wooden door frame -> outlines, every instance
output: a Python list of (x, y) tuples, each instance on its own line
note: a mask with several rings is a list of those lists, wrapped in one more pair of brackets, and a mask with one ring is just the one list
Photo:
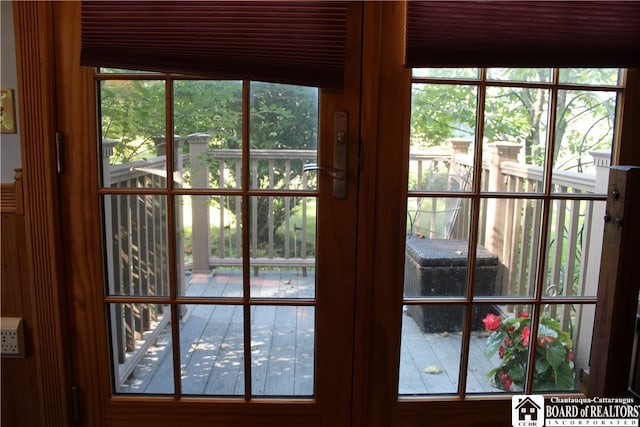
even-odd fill
[[(29, 274), (21, 285), (29, 288), (34, 321), (31, 328), (37, 383), (33, 385), (39, 397), (39, 425), (48, 426), (71, 425), (73, 421), (71, 398), (72, 372), (87, 375), (96, 374), (92, 367), (72, 358), (70, 342), (79, 331), (96, 326), (80, 312), (68, 313), (67, 300), (92, 299), (92, 295), (67, 294), (66, 278), (77, 273), (74, 266), (79, 262), (86, 263), (90, 272), (80, 279), (90, 281), (102, 276), (100, 261), (90, 256), (80, 260), (65, 259), (63, 255), (70, 245), (83, 245), (80, 241), (63, 243), (62, 234), (75, 220), (94, 221), (77, 212), (60, 212), (60, 197), (75, 197), (59, 192), (59, 182), (82, 187), (90, 184), (79, 182), (64, 182), (66, 174), (58, 175), (55, 142), (56, 129), (64, 132), (65, 126), (82, 126), (87, 134), (95, 135), (95, 126), (88, 118), (93, 115), (87, 105), (72, 105), (64, 100), (94, 94), (94, 86), (77, 64), (79, 52), (72, 65), (55, 58), (54, 42), (79, 44), (78, 17), (67, 11), (67, 5), (50, 2), (14, 2), (21, 142), (24, 179), (25, 222), (27, 241), (25, 256)], [(376, 177), (375, 170), (388, 170), (391, 161), (401, 161), (400, 154), (391, 149), (396, 129), (405, 126), (408, 112), (402, 101), (406, 95), (407, 85), (397, 80), (401, 54), (397, 50), (402, 36), (398, 22), (388, 29), (383, 14), (392, 13), (394, 21), (404, 15), (402, 2), (388, 4), (365, 2), (365, 43), (361, 138), (365, 146), (361, 160), (360, 211), (369, 213), (359, 217), (358, 230), (360, 252), (357, 261), (357, 296), (360, 301), (356, 314), (356, 345), (354, 383), (358, 390), (387, 389), (388, 393), (368, 397), (365, 390), (354, 397), (353, 425), (371, 426), (388, 424), (395, 393), (385, 385), (392, 384), (397, 372), (373, 370), (375, 366), (387, 366), (399, 350), (389, 347), (389, 336), (399, 330), (399, 318), (392, 315), (375, 324), (371, 322), (372, 313), (380, 309), (389, 311), (389, 301), (382, 296), (396, 297), (388, 282), (395, 279), (387, 272), (399, 269), (399, 248), (393, 227), (400, 225), (392, 210), (400, 203), (392, 192), (398, 188)], [(628, 120), (623, 126), (618, 163), (640, 165), (640, 146), (632, 143), (640, 134), (640, 122)], [(640, 114), (640, 72), (632, 69), (625, 102), (625, 115)], [(81, 401), (83, 419), (103, 424), (102, 403), (96, 396), (84, 396)], [(485, 424), (493, 411), (503, 411), (507, 403), (498, 402), (494, 406), (480, 402), (472, 418)], [(92, 145), (86, 143), (65, 151), (63, 157), (95, 155)], [(420, 421), (424, 414), (408, 405), (402, 418), (409, 424)], [(56, 72), (62, 67), (72, 67), (68, 78), (57, 87), (65, 90), (56, 92)], [(388, 232), (374, 236), (375, 222), (388, 221)], [(95, 347), (86, 346), (81, 349), (93, 360), (102, 357)], [(68, 108), (73, 110), (73, 124), (59, 119)], [(380, 106), (379, 99), (388, 99), (390, 92), (397, 103)], [(371, 293), (378, 288), (390, 288), (375, 298)], [(609, 359), (608, 369), (615, 368)], [(446, 404), (455, 408), (456, 402)]]
[(30, 289), (24, 294), (31, 295), (30, 303), (34, 321), (25, 329), (33, 335), (26, 342), (32, 342), (34, 348), (26, 350), (35, 360), (37, 384), (26, 385), (37, 390), (39, 412), (34, 417), (43, 426), (70, 425), (72, 421), (71, 400), (71, 367), (68, 342), (69, 321), (66, 308), (66, 291), (63, 279), (63, 253), (57, 165), (56, 158), (56, 102), (52, 4), (48, 2), (13, 2), (17, 68), (21, 145), (23, 177), (26, 250), (24, 254), (27, 275), (22, 283), (2, 286), (24, 286)]
[[(354, 426), (424, 425), (426, 417), (437, 425), (443, 422), (453, 425), (509, 425), (511, 416), (511, 395), (491, 396), (490, 400), (468, 396), (464, 402), (464, 410), (460, 410), (461, 399), (404, 400), (399, 404), (396, 390), (400, 349), (402, 287), (397, 285), (404, 272), (404, 235), (398, 230), (404, 230), (405, 190), (406, 183), (397, 178), (408, 164), (408, 151), (404, 147), (409, 139), (411, 74), (404, 66), (403, 32), (405, 19), (405, 2), (368, 2), (365, 6), (363, 76), (363, 169), (360, 211), (370, 212), (367, 217), (359, 219), (359, 238), (361, 247), (373, 247), (372, 252), (363, 253), (359, 258), (358, 273), (358, 312), (356, 358), (361, 369), (356, 371), (354, 382), (360, 393), (355, 395)], [(617, 161), (621, 164), (640, 164), (640, 147), (634, 143), (640, 134), (640, 122), (628, 119), (619, 130), (621, 135)], [(640, 70), (629, 70), (623, 109), (628, 118), (640, 115)], [(598, 372), (592, 372), (591, 384), (603, 382), (604, 372), (620, 371), (620, 364), (605, 356), (602, 362), (597, 354)], [(609, 342), (629, 335), (611, 328), (615, 321), (596, 326), (596, 333), (609, 338)], [(620, 319), (635, 316), (635, 304), (630, 304), (625, 314), (617, 310), (607, 310), (610, 315)], [(614, 381), (621, 391), (626, 389), (626, 377), (619, 375)], [(608, 271), (625, 270), (620, 264), (606, 267)], [(624, 342), (630, 359), (632, 342)], [(623, 282), (616, 284), (615, 280), (609, 286), (628, 288)]]
[(398, 279), (404, 276), (404, 238), (406, 203), (406, 183), (402, 178), (404, 168), (408, 167), (408, 150), (403, 148), (409, 139), (411, 80), (411, 71), (404, 67), (404, 36), (405, 2), (366, 2), (364, 25), (362, 144), (363, 148), (360, 204), (359, 211), (368, 213), (359, 217), (359, 247), (372, 249), (360, 253), (358, 260), (358, 302), (356, 316), (356, 363), (353, 425), (365, 427), (412, 426), (424, 425), (427, 412), (430, 420), (444, 420), (451, 425), (509, 425), (511, 400), (465, 401), (467, 411), (459, 411), (460, 400), (446, 401), (404, 401), (399, 404), (397, 390), (402, 304), (402, 286), (398, 286)]
[[(164, 425), (184, 425), (184, 418), (173, 397), (136, 397), (123, 395), (112, 397), (109, 371), (101, 368), (109, 365), (106, 331), (103, 327), (104, 313), (93, 310), (103, 304), (102, 286), (90, 286), (104, 281), (100, 228), (95, 213), (100, 211), (98, 192), (99, 161), (95, 143), (98, 133), (95, 106), (97, 102), (94, 77), (91, 69), (79, 66), (80, 42), (80, 2), (58, 2), (50, 6), (55, 24), (56, 68), (57, 114), (58, 131), (66, 137), (68, 146), (64, 153), (65, 172), (61, 176), (61, 206), (71, 206), (61, 218), (62, 226), (73, 238), (64, 238), (65, 253), (83, 254), (82, 260), (67, 258), (63, 260), (68, 285), (69, 321), (75, 339), (71, 343), (73, 380), (84, 388), (80, 392), (82, 409), (79, 415), (79, 425), (142, 425), (152, 417), (161, 418)], [(315, 401), (285, 403), (267, 399), (247, 403), (240, 400), (216, 399), (216, 405), (205, 405), (213, 399), (184, 398), (178, 403), (180, 408), (195, 416), (207, 417), (207, 422), (217, 421), (220, 425), (249, 426), (269, 418), (283, 425), (303, 418), (306, 425), (339, 426), (342, 420), (350, 420), (352, 385), (344, 378), (351, 378), (353, 369), (352, 344), (354, 293), (334, 284), (319, 290), (317, 298), (319, 308), (331, 302), (333, 310), (318, 315), (316, 347), (345, 350), (317, 353), (317, 366), (331, 366), (331, 372), (316, 372), (317, 390), (332, 390), (323, 394), (319, 392)], [(320, 102), (320, 123), (328, 123), (328, 128), (319, 131), (323, 149), (319, 150), (319, 164), (331, 164), (333, 139), (332, 123), (335, 110), (350, 110), (349, 142), (350, 159), (357, 159), (359, 123), (361, 4), (355, 3), (349, 7), (349, 22), (359, 24), (348, 27), (347, 66), (345, 89), (340, 92), (323, 92)], [(334, 200), (330, 191), (322, 194), (323, 204), (331, 207), (331, 215), (325, 215), (326, 220), (318, 224), (318, 251), (322, 243), (340, 258), (338, 263), (330, 265), (326, 259), (318, 260), (318, 281), (323, 271), (339, 272), (353, 282), (355, 278), (356, 199), (358, 184), (358, 169), (349, 168), (347, 193), (355, 196), (345, 200)], [(347, 223), (353, 232), (353, 239), (346, 239), (345, 233), (335, 233), (333, 222)], [(323, 340), (336, 329), (345, 340), (337, 343)], [(331, 177), (323, 174), (318, 177), (324, 188), (332, 188)], [(343, 265), (353, 266), (352, 274), (344, 271)], [(246, 413), (249, 406), (254, 414)], [(340, 324), (336, 319), (345, 319)]]

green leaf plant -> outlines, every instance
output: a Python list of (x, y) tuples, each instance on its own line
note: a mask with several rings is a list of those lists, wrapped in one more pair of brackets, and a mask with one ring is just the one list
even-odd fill
[[(531, 320), (527, 312), (523, 312), (517, 317), (498, 316), (490, 312), (483, 320), (486, 330), (492, 333), (488, 336), (485, 346), (485, 356), (493, 359), (497, 354), (500, 361), (499, 366), (488, 372), (487, 376), (495, 387), (507, 391), (523, 390), (526, 378), (526, 370), (529, 345), (532, 340), (531, 333)], [(570, 336), (557, 321), (542, 315), (539, 323), (537, 336), (532, 342), (536, 343), (533, 380), (533, 391), (543, 391), (572, 390), (574, 386), (575, 371), (573, 362), (572, 341)]]

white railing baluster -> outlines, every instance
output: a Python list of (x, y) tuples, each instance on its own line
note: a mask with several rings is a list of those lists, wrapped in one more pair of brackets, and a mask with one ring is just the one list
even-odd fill
[[(554, 213), (555, 227), (554, 245), (553, 258), (550, 247), (546, 257), (551, 261), (551, 267), (549, 276), (552, 282), (546, 284), (549, 289), (545, 291), (545, 295), (550, 294), (550, 295), (559, 294), (563, 285), (562, 282), (567, 282), (561, 279), (561, 273), (563, 265), (563, 261), (565, 234), (565, 216), (567, 207), (565, 200), (555, 200), (553, 204), (554, 208), (553, 213)], [(557, 307), (554, 305), (550, 307), (549, 317), (556, 318), (557, 314)], [(566, 187), (560, 187), (561, 191), (566, 192)], [(572, 261), (567, 258), (569, 264)]]
[[(258, 226), (258, 201), (255, 196), (251, 198), (251, 245), (252, 245), (250, 254), (255, 258), (259, 257), (258, 256), (258, 232), (257, 234)], [(251, 162), (252, 174), (251, 176), (252, 188), (258, 188), (258, 162), (257, 158), (251, 157)], [(259, 271), (258, 267), (254, 267), (254, 274), (258, 275)]]
[[(307, 258), (307, 198), (303, 196), (302, 201), (302, 207), (301, 230), (301, 241), (300, 256), (303, 260)], [(308, 175), (303, 173), (302, 180), (302, 187), (304, 190), (308, 189)], [(307, 277), (307, 268), (303, 266), (302, 271), (303, 277)]]
[[(566, 256), (566, 267), (563, 287), (565, 296), (573, 296), (575, 293), (573, 288), (574, 284), (574, 273), (578, 270), (582, 269), (583, 265), (577, 264), (577, 246), (580, 243), (578, 237), (580, 217), (580, 207), (582, 203), (580, 200), (571, 200), (569, 203), (571, 215), (569, 219), (569, 223), (567, 229), (567, 242), (568, 244)], [(566, 305), (561, 320), (561, 321), (566, 330), (570, 325), (571, 307)]]
[[(218, 248), (218, 255), (222, 258), (226, 258), (225, 237), (225, 216), (226, 196), (219, 196), (219, 228), (218, 237), (219, 241)], [(219, 188), (225, 188), (225, 162), (222, 158), (219, 163)]]
[[(534, 234), (540, 231), (541, 201), (518, 198), (518, 192), (540, 192), (544, 174), (542, 168), (503, 159), (497, 162), (499, 169), (494, 169), (489, 158), (482, 163), (480, 192), (503, 191), (514, 193), (512, 198), (487, 198), (481, 203), (480, 224), (487, 224), (488, 219), (498, 216), (504, 220), (497, 230), (483, 227), (479, 232), (478, 242), (498, 255), (505, 268), (501, 283), (496, 284), (502, 294), (530, 295), (533, 290), (529, 287), (536, 282), (540, 237)], [(169, 295), (169, 280), (166, 267), (168, 260), (167, 218), (167, 200), (161, 196), (120, 196), (105, 196), (105, 231), (112, 239), (107, 252), (111, 294)], [(552, 224), (556, 224), (554, 248), (548, 254), (549, 279), (563, 290), (563, 295), (593, 293), (585, 265), (598, 258), (591, 253), (597, 246), (590, 237), (599, 233), (592, 230), (593, 202), (586, 203), (586, 213), (581, 225), (580, 201), (555, 201)], [(258, 195), (249, 199), (250, 255), (255, 275), (262, 266), (288, 266), (301, 268), (304, 276), (316, 260), (308, 257), (309, 236), (307, 232), (308, 197), (302, 197), (299, 206), (302, 213), (300, 225), (292, 230), (292, 210), (297, 204), (290, 196), (284, 197), (284, 248), (275, 248), (274, 196), (268, 196), (267, 242), (258, 242)], [(191, 153), (184, 157), (189, 164), (185, 167), (179, 159), (180, 184), (183, 168), (191, 171), (192, 188), (208, 188), (211, 175), (209, 168), (210, 159), (217, 159), (218, 188), (225, 189), (235, 174), (236, 183), (232, 187), (239, 188), (242, 172), (242, 152), (238, 149), (208, 149), (208, 134), (187, 140), (200, 146), (190, 145)], [(205, 250), (203, 265), (209, 268), (219, 265), (242, 266), (242, 196), (220, 196), (218, 244), (214, 254), (194, 244), (194, 269), (197, 251)], [(135, 346), (136, 331), (140, 334), (165, 324), (157, 319), (166, 317), (161, 304), (157, 306), (157, 313), (127, 304), (114, 304), (111, 308), (116, 343), (114, 354), (120, 363), (136, 359), (128, 355), (133, 352), (145, 352), (147, 347)], [(416, 180), (416, 191), (445, 189), (429, 187), (427, 171), (433, 170), (435, 175), (444, 170), (461, 175), (463, 170), (472, 173), (472, 162), (466, 152), (469, 143), (461, 140), (448, 154), (441, 151), (410, 153), (411, 171)], [(275, 166), (284, 168), (284, 189), (289, 190), (299, 182), (291, 180), (293, 164), (316, 161), (316, 152), (311, 150), (252, 150), (249, 169), (251, 189), (259, 189), (259, 161), (269, 165), (268, 180), (271, 189), (275, 188)], [(151, 173), (152, 169), (164, 168), (165, 156), (121, 165), (107, 165), (103, 185), (126, 188), (162, 188), (166, 185), (164, 177)], [(562, 191), (581, 193), (594, 193), (594, 176), (563, 171), (553, 171), (554, 185)], [(206, 236), (206, 244), (210, 245), (209, 232), (210, 204), (206, 200), (201, 215), (193, 218), (193, 238)], [(468, 223), (467, 198), (462, 199), (462, 210), (452, 225), (452, 237), (466, 238), (466, 229), (460, 228)], [(435, 216), (423, 218), (432, 234), (439, 229)], [(501, 155), (514, 158), (515, 146), (501, 144)], [(567, 326), (572, 317), (569, 304), (560, 316)], [(309, 177), (305, 173), (301, 177), (302, 190), (309, 190)], [(236, 216), (235, 231), (226, 232), (225, 223), (233, 224), (230, 216)], [(176, 226), (182, 229), (182, 216), (179, 207), (176, 211)], [(432, 210), (437, 210), (439, 198), (432, 197)], [(578, 277), (578, 288), (574, 291), (573, 276)], [(488, 212), (488, 207), (502, 210), (497, 214)], [(258, 249), (265, 244), (266, 254), (261, 254)], [(177, 262), (184, 261), (179, 248)], [(231, 207), (230, 198), (235, 198), (233, 213)], [(577, 241), (582, 226), (582, 242)], [(201, 227), (202, 233), (196, 230), (196, 222)], [(198, 167), (205, 168), (204, 173), (196, 171)], [(580, 260), (576, 255), (581, 244)]]
[[(284, 228), (284, 257), (287, 259), (291, 258), (290, 244), (291, 236), (290, 224), (291, 212), (291, 198), (287, 196), (288, 197), (284, 197), (284, 207), (285, 211)], [(291, 168), (291, 160), (286, 158), (285, 163), (285, 189), (290, 189), (291, 184), (290, 180)]]
[[(274, 258), (274, 235), (275, 231), (274, 226), (274, 196), (268, 196), (268, 258)], [(269, 159), (269, 171), (268, 175), (269, 179), (269, 189), (275, 188), (274, 168), (274, 159)]]

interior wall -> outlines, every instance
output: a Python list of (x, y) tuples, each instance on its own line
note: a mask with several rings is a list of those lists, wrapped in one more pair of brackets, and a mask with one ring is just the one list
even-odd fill
[[(34, 314), (32, 308), (32, 295), (26, 256), (27, 248), (26, 220), (23, 203), (21, 173), (16, 174), (16, 169), (21, 169), (21, 137), (19, 131), (14, 134), (0, 134), (0, 141), (0, 220), (0, 313), (2, 317), (18, 317), (23, 319), (26, 356), (19, 358), (2, 357), (0, 365), (1, 389), (0, 425), (34, 427), (43, 425), (40, 415), (40, 407), (38, 395), (38, 369), (37, 365), (38, 353), (33, 337)], [(15, 114), (19, 130), (19, 97), (13, 11), (13, 3), (9, 1), (0, 1), (1, 36), (0, 87), (14, 89)]]
[[(0, 62), (0, 87), (14, 89), (16, 121), (19, 128), (18, 101), (19, 97), (18, 90), (15, 44), (15, 39), (13, 17), (13, 6), (11, 1), (0, 1), (0, 10), (1, 26), (0, 24), (1, 38), (0, 52), (2, 52), (2, 59)], [(0, 182), (13, 182), (14, 178), (14, 170), (21, 167), (20, 133), (18, 128), (17, 134), (0, 134)]]
[[(35, 344), (32, 339), (31, 328), (33, 317), (30, 303), (31, 299), (30, 286), (26, 286), (27, 268), (24, 255), (26, 250), (25, 217), (15, 203), (11, 203), (11, 198), (3, 196), (1, 205), (0, 232), (2, 237), (0, 241), (1, 250), (0, 289), (1, 313), (2, 317), (19, 317), (23, 319), (24, 325), (26, 355), (22, 358), (11, 358), (3, 357), (1, 361), (1, 404), (0, 413), (2, 426), (40, 426), (39, 409), (37, 393), (37, 374)], [(14, 190), (14, 185), (3, 185), (2, 192)]]

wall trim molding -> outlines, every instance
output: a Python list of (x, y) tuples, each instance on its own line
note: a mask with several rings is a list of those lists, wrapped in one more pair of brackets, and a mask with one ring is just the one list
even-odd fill
[(23, 214), (23, 196), (22, 173), (22, 169), (16, 169), (15, 180), (13, 183), (0, 183), (0, 213), (19, 214)]
[(58, 178), (55, 149), (56, 113), (55, 78), (56, 74), (53, 29), (53, 2), (13, 2), (16, 43), (16, 60), (18, 72), (18, 92), (21, 96), (19, 106), (24, 198), (25, 244), (25, 258), (26, 271), (23, 286), (28, 286), (33, 317), (30, 327), (34, 349), (36, 384), (30, 385), (37, 390), (39, 412), (36, 417), (41, 426), (60, 426), (71, 425), (70, 385), (71, 381), (70, 359), (66, 338), (68, 329), (65, 290), (62, 284), (61, 240)]

